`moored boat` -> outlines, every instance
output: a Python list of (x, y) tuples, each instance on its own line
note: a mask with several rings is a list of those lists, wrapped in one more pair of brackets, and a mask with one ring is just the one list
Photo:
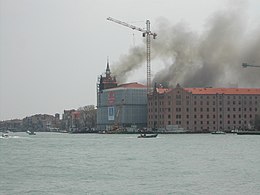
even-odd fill
[(260, 135), (260, 131), (239, 131), (238, 130), (237, 135)]
[(211, 132), (211, 134), (225, 134), (225, 132), (221, 131), (213, 131), (215, 132)]

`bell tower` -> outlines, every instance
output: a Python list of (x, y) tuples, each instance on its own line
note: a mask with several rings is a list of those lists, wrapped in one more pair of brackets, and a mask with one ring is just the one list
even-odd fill
[(105, 89), (108, 89), (117, 87), (118, 84), (117, 83), (115, 76), (113, 77), (112, 78), (109, 64), (109, 60), (107, 57), (107, 64), (106, 69), (105, 76), (102, 75), (100, 76), (99, 91), (101, 91)]

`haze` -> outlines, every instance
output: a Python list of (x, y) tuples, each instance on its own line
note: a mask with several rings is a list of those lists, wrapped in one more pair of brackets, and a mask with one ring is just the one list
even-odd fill
[[(129, 57), (133, 48), (145, 46), (140, 32), (132, 30), (106, 20), (110, 16), (137, 26), (145, 27), (145, 19), (151, 20), (151, 29), (158, 33), (158, 42), (167, 39), (168, 34), (161, 29), (171, 29), (182, 23), (186, 30), (193, 35), (202, 35), (207, 28), (213, 15), (230, 8), (238, 7), (237, 17), (241, 11), (242, 16), (239, 21), (243, 22), (239, 29), (246, 29), (247, 35), (258, 40), (255, 32), (259, 32), (260, 2), (256, 0), (246, 1), (210, 0), (200, 0), (194, 1), (184, 0), (146, 1), (128, 0), (124, 1), (114, 0), (109, 1), (71, 0), (0, 0), (0, 120), (20, 118), (40, 113), (52, 114), (57, 113), (62, 113), (64, 109), (70, 109), (92, 104), (96, 105), (96, 84), (98, 75), (105, 71), (107, 56), (109, 57), (112, 70)], [(144, 81), (146, 76), (145, 63), (141, 60), (136, 70), (128, 72), (125, 82)], [(167, 57), (152, 61), (153, 76), (158, 76), (162, 66), (171, 65), (172, 61)], [(185, 83), (184, 79), (180, 78), (170, 82), (174, 83), (178, 81)], [(158, 52), (155, 48), (164, 48), (154, 43), (154, 52)], [(259, 50), (254, 50), (254, 57), (259, 52)], [(257, 63), (259, 58), (252, 61), (252, 63)], [(255, 78), (259, 75), (253, 72)]]

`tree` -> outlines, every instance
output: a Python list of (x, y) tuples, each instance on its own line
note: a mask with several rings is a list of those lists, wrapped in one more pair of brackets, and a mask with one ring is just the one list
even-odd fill
[(83, 130), (90, 130), (96, 127), (96, 110), (94, 105), (89, 105), (82, 107), (78, 108), (78, 110), (80, 113), (80, 129)]

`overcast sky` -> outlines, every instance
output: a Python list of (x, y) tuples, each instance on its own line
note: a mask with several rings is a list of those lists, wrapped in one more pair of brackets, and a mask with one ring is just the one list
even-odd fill
[[(173, 24), (184, 22), (194, 31), (202, 32), (205, 23), (213, 13), (224, 8), (232, 3), (243, 4), (247, 10), (252, 25), (259, 25), (260, 17), (260, 4), (258, 0), (241, 1), (215, 0), (152, 0), (146, 1), (132, 0), (18, 0), (0, 0), (0, 120), (22, 118), (36, 114), (49, 114), (62, 113), (64, 109), (76, 109), (82, 106), (96, 104), (96, 92), (97, 76), (105, 72), (107, 56), (109, 56), (111, 67), (134, 46), (143, 44), (141, 33), (127, 28), (106, 20), (109, 16), (144, 28), (146, 19), (150, 19), (152, 32), (157, 30), (157, 21), (163, 18)], [(129, 78), (129, 82), (133, 81), (144, 80), (147, 72), (142, 72)]]

